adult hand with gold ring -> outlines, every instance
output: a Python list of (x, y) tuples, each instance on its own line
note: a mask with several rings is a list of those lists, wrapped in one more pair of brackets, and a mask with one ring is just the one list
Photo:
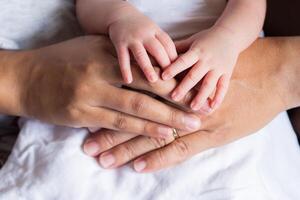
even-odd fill
[(290, 108), (300, 106), (300, 87), (297, 80), (300, 76), (300, 60), (296, 52), (300, 52), (300, 37), (294, 38), (283, 38), (261, 39), (244, 52), (239, 59), (237, 66), (230, 84), (229, 91), (222, 106), (211, 115), (204, 117), (202, 126), (200, 130), (186, 136), (184, 132), (179, 132), (181, 137), (175, 140), (173, 137), (164, 140), (135, 135), (128, 133), (121, 134), (115, 131), (103, 130), (91, 135), (86, 141), (84, 147), (88, 147), (89, 143), (93, 142), (98, 145), (99, 149), (97, 153), (90, 155), (97, 157), (101, 165), (107, 168), (115, 168), (133, 160), (133, 165), (136, 171), (141, 172), (151, 172), (175, 165), (204, 150), (223, 145), (248, 135), (260, 129), (271, 120), (279, 113)]

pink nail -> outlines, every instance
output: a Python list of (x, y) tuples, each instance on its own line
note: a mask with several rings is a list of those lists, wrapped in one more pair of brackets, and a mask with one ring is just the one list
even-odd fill
[(90, 156), (94, 156), (98, 153), (100, 152), (100, 146), (98, 145), (99, 144), (93, 141), (91, 141), (86, 143), (85, 142), (83, 149), (86, 154)]
[(147, 164), (146, 163), (144, 160), (139, 160), (141, 161), (136, 161), (134, 164), (134, 169), (138, 172), (139, 172), (143, 171), (146, 167)]
[(163, 73), (162, 76), (163, 80), (168, 80), (172, 77), (167, 73)]
[(109, 154), (104, 154), (100, 156), (100, 160), (99, 160), (101, 165), (105, 168), (108, 168), (112, 166), (115, 162), (116, 161), (114, 156), (112, 154), (108, 153)]
[(150, 74), (149, 78), (151, 82), (156, 82), (158, 79), (157, 75), (154, 73), (152, 74)]
[(176, 92), (173, 92), (172, 95), (172, 99), (175, 101), (179, 101), (181, 99), (181, 95)]
[(129, 84), (133, 82), (131, 81), (133, 81), (131, 77), (126, 77), (125, 80), (126, 84)]
[(197, 111), (201, 108), (200, 107), (196, 102), (192, 102), (191, 105), (192, 110)]

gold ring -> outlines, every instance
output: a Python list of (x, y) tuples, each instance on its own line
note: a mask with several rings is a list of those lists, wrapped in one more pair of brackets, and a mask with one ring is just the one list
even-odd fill
[(180, 137), (176, 129), (174, 128), (172, 129), (173, 133), (173, 136), (175, 140), (179, 138)]

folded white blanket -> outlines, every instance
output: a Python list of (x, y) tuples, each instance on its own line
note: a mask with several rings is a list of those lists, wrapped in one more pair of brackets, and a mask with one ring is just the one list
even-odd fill
[(21, 132), (14, 149), (8, 161), (0, 173), (0, 199), (9, 200), (27, 199), (32, 200), (52, 200), (56, 199), (65, 200), (75, 199), (80, 200), (107, 200), (120, 199), (124, 200), (145, 199), (179, 199), (198, 199), (211, 200), (219, 199), (264, 200), (269, 199), (292, 200), (299, 199), (300, 195), (299, 187), (300, 183), (300, 151), (293, 131), (286, 114), (284, 112), (265, 128), (255, 134), (223, 147), (209, 150), (198, 155), (186, 162), (176, 167), (151, 174), (138, 174), (131, 169), (130, 165), (114, 170), (106, 170), (99, 167), (96, 161), (83, 153), (81, 147), (83, 140), (87, 134), (86, 129), (74, 129), (46, 124), (33, 120), (24, 120)]

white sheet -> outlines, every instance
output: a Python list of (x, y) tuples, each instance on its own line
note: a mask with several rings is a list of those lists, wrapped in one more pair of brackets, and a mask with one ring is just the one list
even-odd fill
[(66, 200), (74, 199), (79, 200), (96, 199), (107, 200), (120, 199), (124, 200), (143, 199), (172, 199), (176, 200), (189, 199), (225, 199), (258, 200), (275, 199), (294, 200), (299, 199), (300, 195), (299, 187), (300, 183), (300, 156), (299, 147), (286, 114), (284, 112), (265, 128), (255, 134), (223, 147), (209, 150), (176, 167), (153, 174), (139, 174), (135, 172), (128, 166), (115, 170), (106, 170), (101, 168), (94, 159), (87, 156), (82, 152), (81, 145), (87, 133), (86, 129), (73, 129), (46, 124), (33, 120), (26, 120), (12, 154), (4, 167), (0, 172), (0, 199), (11, 200), (21, 199), (36, 200), (51, 200), (55, 199)]

